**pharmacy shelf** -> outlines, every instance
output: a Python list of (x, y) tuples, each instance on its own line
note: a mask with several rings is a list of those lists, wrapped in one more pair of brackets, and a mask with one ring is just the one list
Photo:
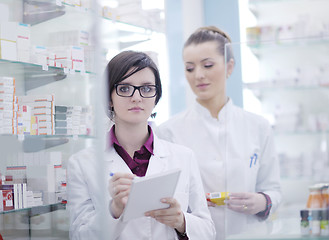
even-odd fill
[[(259, 9), (258, 9), (260, 6), (268, 4), (268, 5), (272, 4), (287, 4), (292, 3), (303, 4), (312, 2), (314, 0), (249, 0), (249, 8), (252, 13), (257, 17), (259, 13)], [(320, 1), (322, 0), (318, 0)]]
[(292, 51), (292, 50), (296, 51), (299, 48), (316, 48), (314, 47), (322, 48), (326, 48), (326, 50), (329, 46), (329, 36), (319, 36), (315, 37), (300, 38), (282, 39), (277, 39), (274, 41), (251, 41), (246, 43), (246, 44), (257, 57), (261, 57), (264, 54), (268, 53), (269, 51), (282, 50), (288, 50)]
[[(91, 78), (97, 75), (93, 72), (87, 71), (83, 72), (76, 70), (65, 68), (53, 67), (24, 62), (0, 59), (0, 74), (3, 76), (12, 76), (16, 78), (16, 91), (19, 95), (24, 95), (30, 90), (53, 83), (59, 81), (63, 80), (76, 74), (85, 75), (89, 75)], [(17, 87), (19, 79), (24, 79), (23, 85), (18, 88)], [(25, 90), (22, 92), (17, 92), (17, 91), (23, 89)]]
[(25, 152), (27, 153), (31, 152), (35, 152), (43, 150), (64, 144), (69, 142), (69, 139), (65, 137), (59, 137), (54, 135), (45, 139), (43, 136), (29, 136), (27, 135), (21, 136), (25, 139), (20, 139), (15, 135), (1, 135), (0, 142), (0, 151), (5, 155), (9, 153)]
[[(101, 16), (97, 14), (98, 15), (103, 19), (108, 22), (116, 23), (120, 24), (118, 26), (121, 30), (125, 31), (125, 29), (129, 26), (133, 29), (134, 27), (137, 32), (144, 31), (151, 32), (149, 31), (163, 32), (164, 34), (165, 30), (162, 26), (159, 30), (159, 28), (154, 28), (151, 26), (143, 26), (139, 24), (135, 21), (134, 23), (123, 21), (122, 21), (120, 16), (115, 16), (115, 14), (113, 14), (114, 18)], [(63, 2), (62, 1), (60, 5), (65, 6), (66, 11), (72, 11), (81, 12), (87, 14), (95, 14), (94, 10), (92, 9), (70, 4)]]
[[(117, 48), (121, 49), (144, 41), (148, 41), (154, 32), (161, 32), (161, 31), (145, 26), (140, 26), (136, 24), (129, 23), (121, 21), (116, 18), (110, 18), (101, 16), (99, 13), (95, 13), (94, 10), (64, 3), (63, 2), (61, 7), (64, 7), (65, 14), (59, 15), (55, 18), (49, 19), (45, 21), (40, 21), (40, 23), (34, 25), (32, 29), (35, 35), (42, 32), (45, 28), (50, 32), (77, 30), (77, 26), (76, 23), (80, 23), (79, 26), (80, 30), (87, 31), (94, 28), (92, 26), (93, 22), (92, 20), (98, 15), (98, 26), (100, 26), (100, 30), (103, 47), (117, 49)], [(37, 45), (44, 45), (41, 38)], [(128, 37), (130, 39), (127, 43)], [(29, 23), (28, 21), (23, 23)], [(134, 41), (130, 40), (134, 39)]]
[[(78, 73), (82, 72), (78, 70), (67, 69), (58, 67), (54, 67), (46, 65), (41, 65), (27, 62), (15, 61), (8, 60), (4, 59), (0, 59), (0, 64), (8, 64), (8, 65), (12, 64), (16, 64), (15, 68), (19, 68), (16, 70), (22, 73), (23, 73), (29, 70), (31, 74), (40, 72), (45, 71), (57, 70), (63, 72), (63, 74), (67, 74), (68, 72), (65, 73), (64, 71), (73, 71)], [(85, 73), (94, 75), (95, 73), (88, 71), (85, 72)], [(6, 68), (4, 67), (8, 67), (4, 65), (0, 65), (0, 66)]]
[(5, 76), (10, 73), (14, 73), (16, 78), (19, 76), (24, 76), (25, 81), (24, 82), (24, 86), (25, 92), (27, 91), (53, 82), (62, 80), (66, 78), (66, 74), (65, 74), (63, 69), (59, 68), (45, 66), (41, 66), (36, 64), (0, 59), (0, 64), (1, 74)]
[(28, 24), (33, 25), (52, 19), (65, 14), (64, 7), (65, 6), (60, 6), (51, 1), (46, 2), (42, 1), (37, 1), (23, 0), (23, 7), (24, 13), (23, 18), (23, 22)]
[(20, 136), (12, 135), (0, 135), (0, 151), (2, 154), (22, 152), (28, 153), (41, 151), (68, 143), (72, 140), (83, 139), (95, 139), (95, 136), (79, 135), (42, 135), (38, 136), (24, 135)]
[(313, 240), (328, 240), (328, 236), (310, 236), (292, 235), (269, 235), (265, 236), (259, 236), (241, 237), (230, 237), (226, 239), (229, 240), (270, 240), (268, 239), (275, 240), (306, 240), (304, 239)]
[(280, 80), (269, 82), (271, 81), (262, 81), (251, 83), (244, 83), (244, 88), (252, 90), (262, 91), (266, 92), (267, 91), (310, 91), (329, 90), (329, 84), (317, 85), (308, 85), (310, 86), (304, 85), (306, 86), (300, 85), (288, 85), (287, 82), (297, 82), (296, 80), (290, 79), (284, 80), (280, 79)]
[[(28, 231), (29, 232), (25, 233), (23, 230), (22, 239), (37, 239), (34, 235), (36, 234), (36, 230), (32, 230), (31, 226), (32, 222), (31, 223), (31, 218), (39, 215), (66, 209), (66, 204), (64, 203), (55, 203), (53, 204), (49, 204), (31, 207), (29, 208), (17, 209), (6, 211), (0, 212), (3, 215), (17, 213), (26, 213), (26, 215), (24, 214), (26, 218), (26, 222), (28, 226)], [(14, 234), (13, 233), (8, 236), (7, 235), (7, 234), (2, 233), (4, 237), (4, 239), (21, 239), (17, 237), (20, 235), (20, 230), (15, 229)], [(63, 232), (61, 238), (56, 238), (45, 236), (43, 235), (40, 239), (64, 239), (68, 236), (68, 232)], [(28, 234), (28, 238), (27, 238), (26, 234), (27, 234)]]
[(64, 203), (55, 203), (53, 204), (49, 204), (31, 207), (29, 208), (15, 209), (7, 211), (4, 211), (0, 212), (0, 214), (8, 214), (18, 212), (23, 212), (27, 211), (28, 213), (28, 217), (31, 217), (46, 213), (47, 213), (59, 210), (65, 210), (66, 208), (66, 204)]
[(301, 130), (297, 130), (295, 131), (277, 131), (275, 132), (275, 136), (283, 136), (300, 137), (308, 137), (312, 135), (313, 136), (319, 136), (319, 137), (323, 136), (323, 134), (327, 135), (329, 134), (329, 130), (323, 131), (319, 131)]
[[(67, 20), (64, 20), (67, 16), (70, 23), (72, 16), (78, 17), (82, 21), (84, 22), (86, 18), (86, 14), (90, 15), (91, 14), (99, 16), (99, 24), (101, 27), (101, 38), (103, 42), (104, 47), (108, 47), (111, 48), (115, 43), (119, 49), (123, 49), (136, 44), (150, 40), (151, 37), (154, 32), (165, 32), (164, 25), (160, 28), (152, 26), (144, 26), (135, 21), (134, 23), (120, 20), (120, 15), (112, 18), (104, 16), (100, 16), (99, 14), (95, 14), (93, 9), (89, 9), (65, 3), (61, 3), (66, 7), (66, 12), (71, 14), (61, 17), (60, 20), (62, 22), (67, 22)], [(116, 36), (115, 42), (113, 42), (113, 37)], [(131, 39), (135, 39), (132, 42)]]
[(305, 2), (309, 2), (313, 0), (249, 0), (249, 4), (262, 4), (273, 3), (292, 2), (298, 2), (298, 3), (303, 1)]

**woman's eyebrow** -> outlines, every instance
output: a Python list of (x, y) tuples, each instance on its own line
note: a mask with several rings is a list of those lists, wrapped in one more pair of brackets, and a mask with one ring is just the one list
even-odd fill
[(206, 62), (204, 61), (214, 60), (211, 58), (206, 58), (204, 59), (203, 59), (199, 62)]
[(125, 82), (123, 81), (117, 84), (133, 85), (135, 86), (150, 85), (156, 85), (156, 83), (152, 81), (149, 81), (141, 82), (141, 84), (137, 85), (133, 84), (129, 81)]

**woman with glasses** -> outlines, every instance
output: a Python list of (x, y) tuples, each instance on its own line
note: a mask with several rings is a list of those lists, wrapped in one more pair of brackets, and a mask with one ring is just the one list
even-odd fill
[(185, 67), (185, 76), (192, 90), (196, 96), (196, 101), (191, 107), (158, 127), (157, 134), (162, 138), (186, 146), (194, 150), (198, 160), (204, 187), (206, 193), (229, 192), (230, 196), (225, 205), (219, 206), (211, 202), (207, 203), (216, 227), (217, 239), (222, 239), (226, 236), (248, 231), (255, 232), (267, 231), (264, 220), (276, 209), (281, 199), (279, 166), (273, 144), (273, 139), (269, 123), (261, 117), (245, 111), (234, 105), (231, 99), (226, 94), (226, 82), (233, 71), (234, 65), (234, 60), (230, 37), (218, 28), (212, 26), (198, 28), (186, 41), (183, 50), (183, 59)]
[[(214, 239), (215, 235), (214, 226), (204, 198), (204, 192), (201, 179), (195, 158), (192, 151), (184, 147), (159, 139), (148, 124), (148, 120), (155, 106), (158, 102), (162, 95), (160, 76), (156, 66), (149, 56), (140, 52), (126, 51), (117, 55), (111, 60), (106, 68), (108, 91), (109, 116), (114, 123), (108, 135), (109, 142), (106, 151), (105, 163), (107, 175), (111, 172), (113, 176), (107, 176), (108, 186), (108, 209), (104, 209), (105, 214), (108, 218), (112, 232), (111, 239)], [(97, 209), (93, 183), (97, 184), (93, 163), (87, 149), (70, 158), (68, 169), (69, 183), (68, 198), (71, 214), (71, 237), (78, 240), (84, 236), (92, 236), (93, 232), (97, 231), (97, 223), (94, 219)], [(146, 212), (144, 217), (123, 221), (122, 217), (129, 195), (132, 181), (136, 176), (141, 177), (160, 173), (177, 168), (182, 169), (174, 197), (163, 198), (162, 202), (169, 204), (169, 208)]]

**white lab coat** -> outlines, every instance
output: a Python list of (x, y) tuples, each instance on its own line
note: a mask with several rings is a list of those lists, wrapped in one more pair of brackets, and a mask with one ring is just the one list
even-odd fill
[[(210, 114), (208, 110), (196, 102), (187, 110), (173, 117), (158, 127), (155, 131), (159, 137), (176, 143), (184, 145), (194, 150), (198, 160), (205, 191), (208, 192), (263, 192), (269, 195), (273, 204), (271, 212), (275, 210), (281, 200), (280, 185), (280, 177), (278, 160), (275, 152), (271, 130), (269, 123), (261, 117), (243, 110), (233, 105), (230, 99), (220, 112), (217, 119), (213, 118)], [(215, 223), (217, 235), (217, 239), (224, 239), (225, 236), (253, 230), (267, 232), (264, 222), (260, 227), (260, 219), (254, 215), (248, 215), (235, 212), (228, 209), (222, 206), (217, 207), (209, 207), (213, 219)], [(253, 155), (257, 154), (257, 160)]]
[[(71, 239), (96, 239), (95, 234), (100, 231), (96, 218), (96, 213), (99, 212), (105, 215), (112, 232), (108, 239), (152, 239), (156, 240), (167, 239), (178, 239), (176, 232), (172, 228), (160, 223), (149, 217), (141, 217), (124, 223), (121, 218), (117, 219), (113, 218), (108, 209), (99, 209), (99, 199), (96, 198), (99, 190), (99, 182), (102, 175), (105, 176), (106, 186), (108, 186), (109, 176), (109, 172), (124, 172), (131, 173), (131, 171), (112, 146), (106, 151), (105, 160), (105, 168), (102, 174), (96, 171), (96, 163), (93, 150), (89, 149), (84, 150), (72, 156), (69, 161), (68, 168), (68, 207), (70, 214), (70, 235)], [(204, 196), (204, 191), (199, 171), (194, 153), (190, 149), (159, 139), (154, 134), (154, 155), (151, 156), (146, 175), (148, 176), (169, 170), (175, 168), (179, 168), (182, 170), (176, 191), (174, 196), (179, 202), (184, 213), (186, 222), (186, 232), (190, 239), (215, 239), (215, 228), (210, 216)], [(107, 191), (105, 190), (106, 203), (110, 204), (111, 198)], [(192, 212), (187, 214), (188, 209)]]

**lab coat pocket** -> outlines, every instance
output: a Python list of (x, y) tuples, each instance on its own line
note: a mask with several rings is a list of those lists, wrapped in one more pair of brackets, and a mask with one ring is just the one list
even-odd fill
[(249, 170), (248, 179), (247, 177), (248, 185), (249, 186), (256, 186), (257, 177), (259, 169), (259, 163), (255, 163), (257, 164), (250, 165)]
[(189, 196), (187, 192), (186, 192), (179, 191), (175, 193), (174, 198), (179, 202), (181, 209), (183, 212), (187, 212), (188, 208), (189, 198)]

